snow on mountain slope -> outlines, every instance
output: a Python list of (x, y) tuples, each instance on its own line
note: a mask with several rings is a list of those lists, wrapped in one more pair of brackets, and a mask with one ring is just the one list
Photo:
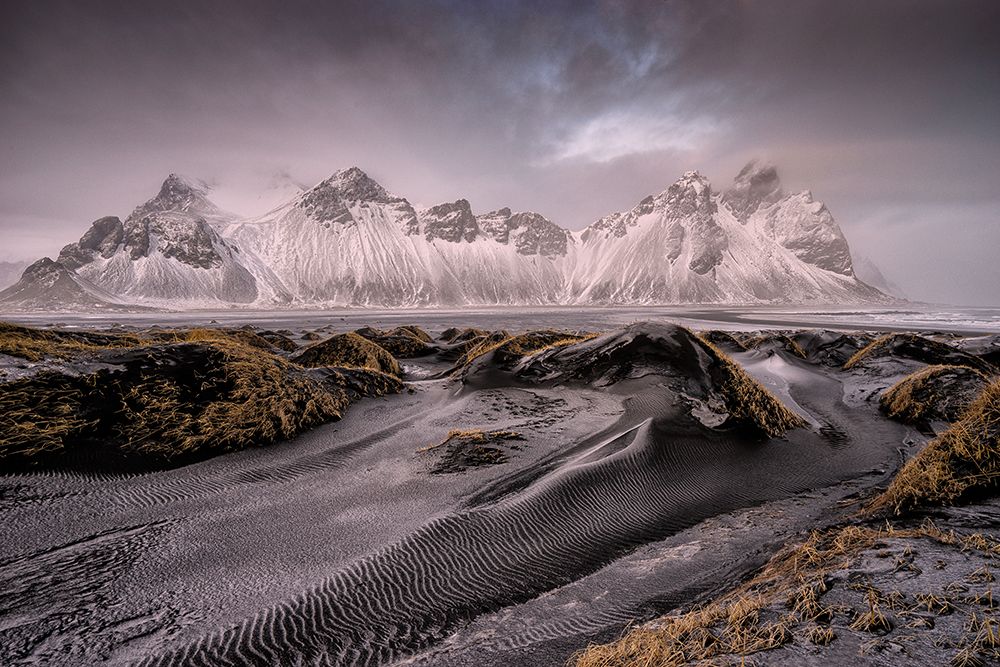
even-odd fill
[(254, 257), (222, 238), (216, 228), (231, 224), (235, 216), (220, 209), (207, 198), (205, 190), (197, 184), (172, 173), (164, 182), (157, 196), (136, 208), (123, 222), (114, 216), (98, 219), (78, 242), (65, 246), (58, 257), (61, 263), (101, 289), (135, 303), (167, 307), (194, 307), (224, 304), (284, 303), (289, 300), (286, 292), (267, 267)]
[(807, 192), (787, 195), (781, 191), (774, 167), (752, 163), (739, 174), (733, 188), (721, 195), (714, 192), (708, 180), (697, 172), (689, 172), (659, 195), (647, 197), (631, 210), (606, 216), (582, 231), (576, 261), (567, 281), (568, 300), (580, 303), (876, 303), (888, 300), (886, 296), (854, 278), (848, 244), (827, 209)]
[(18, 282), (0, 292), (0, 304), (7, 308), (27, 310), (128, 310), (129, 305), (107, 292), (90, 283), (62, 264), (46, 257), (37, 261), (26, 268)]
[[(86, 294), (98, 289), (100, 299), (167, 308), (356, 305), (378, 307), (484, 305), (737, 303), (884, 303), (891, 298), (855, 278), (849, 247), (830, 212), (807, 192), (785, 194), (773, 166), (751, 163), (737, 176), (731, 188), (719, 194), (701, 174), (691, 171), (658, 195), (646, 197), (632, 209), (603, 217), (578, 234), (569, 232), (536, 213), (501, 209), (477, 216), (464, 198), (417, 211), (406, 199), (392, 194), (356, 167), (339, 171), (307, 191), (291, 190), (289, 201), (249, 220), (223, 210), (210, 200), (204, 185), (172, 174), (154, 198), (139, 206), (123, 221), (116, 217), (100, 218), (78, 241), (63, 248), (58, 263), (59, 281), (77, 283)], [(59, 295), (45, 286), (48, 274), (37, 272), (38, 292)]]
[(559, 298), (568, 233), (536, 214), (513, 214), (508, 210), (494, 213), (489, 229), (483, 229), (465, 199), (417, 212), (406, 199), (392, 195), (358, 168), (338, 172), (284, 206), (260, 218), (231, 224), (225, 235), (263, 260), (297, 299), (305, 303), (384, 306), (551, 303)]

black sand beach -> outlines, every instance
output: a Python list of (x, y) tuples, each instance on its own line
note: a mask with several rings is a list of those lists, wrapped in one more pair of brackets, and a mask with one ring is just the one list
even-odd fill
[[(931, 428), (888, 419), (879, 410), (878, 395), (926, 362), (891, 352), (845, 371), (843, 362), (876, 336), (788, 330), (787, 341), (744, 335), (757, 346), (717, 344), (763, 388), (792, 413), (779, 434), (739, 411), (714, 351), (689, 331), (660, 321), (610, 329), (604, 336), (504, 357), (494, 350), (461, 364), (458, 343), (440, 340), (444, 321), (418, 321), (434, 338), (429, 355), (398, 359), (404, 390), (355, 400), (339, 419), (277, 444), (143, 469), (82, 470), (69, 459), (35, 467), (8, 463), (0, 481), (0, 646), (7, 665), (113, 664), (560, 665), (589, 643), (613, 641), (627, 627), (724, 592), (767, 561), (782, 546), (848, 519), (931, 437)], [(25, 360), (3, 355), (7, 382), (77, 362)], [(320, 341), (356, 323), (295, 326), (283, 320), (264, 323), (302, 346), (304, 333), (318, 329)], [(448, 325), (497, 324), (449, 316)], [(956, 351), (965, 338), (938, 336)], [(298, 352), (273, 352), (294, 360)]]

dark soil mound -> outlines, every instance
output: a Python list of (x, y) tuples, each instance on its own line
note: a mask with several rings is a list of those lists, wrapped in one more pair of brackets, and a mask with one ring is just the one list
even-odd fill
[(586, 383), (598, 386), (605, 386), (650, 375), (664, 377), (670, 389), (687, 400), (697, 402), (701, 422), (714, 425), (724, 424), (751, 428), (770, 436), (782, 434), (788, 429), (804, 425), (803, 420), (793, 413), (716, 347), (704, 341), (687, 329), (674, 325), (647, 322), (634, 324), (624, 329), (584, 341), (551, 349), (529, 357), (513, 369), (515, 377), (523, 381), (554, 383)]
[(837, 368), (841, 367), (858, 352), (873, 341), (874, 337), (864, 333), (845, 333), (826, 330), (805, 331), (794, 334), (789, 337), (804, 353), (807, 360), (811, 362)]
[(931, 365), (961, 365), (976, 369), (988, 374), (994, 373), (997, 369), (987, 362), (954, 346), (913, 334), (890, 334), (877, 339), (859, 351), (844, 364), (844, 369), (850, 369), (860, 365), (870, 365), (889, 358), (912, 360)]
[(518, 449), (517, 445), (511, 445), (511, 441), (524, 441), (523, 437), (518, 432), (510, 431), (452, 430), (442, 443), (420, 450), (421, 453), (442, 450), (441, 456), (430, 471), (435, 474), (461, 472), (469, 468), (503, 463), (508, 460), (507, 449)]

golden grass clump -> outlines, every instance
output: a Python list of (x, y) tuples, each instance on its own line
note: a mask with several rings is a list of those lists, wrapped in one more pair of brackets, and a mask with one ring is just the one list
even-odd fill
[(334, 335), (327, 339), (309, 346), (293, 357), (293, 361), (303, 366), (310, 367), (335, 366), (344, 367), (367, 368), (398, 376), (401, 371), (399, 364), (391, 354), (379, 345), (353, 332)]
[(953, 419), (958, 417), (948, 405), (958, 400), (955, 388), (942, 384), (948, 380), (957, 380), (971, 384), (973, 389), (988, 383), (988, 377), (980, 371), (969, 367), (942, 364), (928, 366), (904, 378), (884, 392), (880, 398), (880, 407), (889, 417), (912, 423), (916, 423), (937, 416)]
[[(115, 458), (167, 463), (286, 440), (305, 430), (340, 417), (357, 391), (357, 380), (331, 376), (325, 380), (267, 351), (227, 338), (207, 338), (197, 343), (167, 343), (139, 347), (126, 352), (118, 368), (79, 376), (48, 372), (5, 383), (0, 398), (0, 461), (22, 466), (57, 464), (98, 451)], [(392, 390), (397, 386), (376, 382), (369, 385), (372, 392)]]
[(1000, 477), (1000, 379), (988, 385), (957, 422), (925, 446), (896, 476), (888, 488), (870, 504), (869, 511), (887, 510), (899, 514), (922, 506), (952, 503), (969, 493), (995, 491)]
[(470, 328), (460, 329), (452, 327), (442, 332), (440, 339), (448, 343), (458, 343), (467, 341), (484, 336), (488, 336), (491, 332), (477, 328)]
[(104, 349), (131, 347), (141, 344), (144, 340), (133, 334), (124, 334), (40, 329), (20, 326), (5, 322), (0, 322), (0, 353), (32, 361), (38, 361), (45, 358), (67, 359), (81, 354)]
[(432, 340), (428, 334), (420, 328), (415, 326), (402, 326), (388, 331), (383, 331), (370, 327), (364, 327), (356, 330), (355, 333), (383, 348), (396, 358), (409, 358), (421, 356), (431, 353), (434, 349), (431, 345)]
[(734, 421), (753, 426), (769, 437), (777, 437), (792, 429), (806, 426), (807, 422), (787, 407), (716, 346), (707, 340), (692, 334), (692, 338), (698, 342), (713, 360), (719, 377), (721, 390), (729, 413)]
[(500, 365), (511, 365), (526, 356), (533, 355), (546, 350), (585, 341), (597, 337), (598, 334), (586, 333), (582, 334), (551, 330), (540, 330), (514, 335), (490, 335), (469, 348), (457, 363), (457, 370), (463, 370), (477, 359), (491, 353), (495, 354)]
[[(887, 524), (880, 529), (854, 525), (813, 532), (804, 542), (784, 548), (747, 581), (716, 599), (692, 610), (663, 617), (646, 625), (630, 629), (617, 641), (602, 645), (592, 644), (572, 657), (571, 662), (576, 667), (676, 667), (691, 664), (732, 664), (726, 658), (740, 658), (782, 646), (790, 641), (794, 632), (802, 632), (810, 643), (824, 647), (837, 639), (837, 634), (829, 625), (834, 616), (834, 608), (822, 607), (821, 596), (828, 591), (827, 576), (838, 570), (850, 570), (862, 552), (883, 547), (886, 540), (927, 538), (960, 550), (977, 550), (995, 558), (1000, 552), (1000, 544), (980, 534), (962, 536), (940, 529), (930, 522), (914, 528), (897, 528)], [(882, 608), (916, 611), (928, 601), (917, 596), (914, 609), (898, 592), (884, 594), (868, 586), (860, 609), (837, 606), (837, 614), (848, 614), (851, 630), (879, 635), (892, 631), (893, 622)], [(982, 622), (967, 629), (978, 649), (989, 648), (994, 641), (1000, 642), (1000, 626), (994, 623), (984, 629)], [(780, 614), (781, 602), (790, 613)], [(942, 610), (940, 601), (933, 609)]]

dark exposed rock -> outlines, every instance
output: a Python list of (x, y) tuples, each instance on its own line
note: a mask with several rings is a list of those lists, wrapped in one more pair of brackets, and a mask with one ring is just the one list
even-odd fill
[(104, 258), (110, 258), (122, 242), (124, 237), (123, 225), (120, 219), (114, 216), (107, 216), (94, 221), (91, 226), (78, 242), (64, 246), (57, 260), (69, 269), (73, 270), (90, 262), (98, 255)]
[(518, 253), (527, 256), (538, 255), (551, 257), (565, 255), (568, 249), (569, 233), (537, 213), (529, 212), (513, 213), (507, 208), (476, 217), (481, 231), (502, 244), (513, 243)]
[(435, 206), (423, 212), (420, 216), (425, 236), (429, 240), (440, 239), (451, 242), (465, 241), (470, 242), (476, 239), (479, 232), (479, 228), (468, 201), (463, 198), (452, 203), (446, 203)]

